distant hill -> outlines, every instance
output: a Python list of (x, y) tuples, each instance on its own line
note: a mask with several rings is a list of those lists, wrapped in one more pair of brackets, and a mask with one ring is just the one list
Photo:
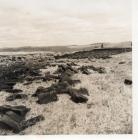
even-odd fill
[(0, 48), (0, 52), (26, 52), (41, 51), (59, 52), (63, 53), (66, 52), (82, 51), (87, 51), (97, 48), (101, 48), (101, 45), (103, 44), (104, 49), (105, 48), (116, 47), (122, 48), (127, 47), (125, 48), (131, 47), (131, 41), (127, 41), (129, 42), (114, 43), (95, 43), (86, 45), (78, 45), (62, 46), (39, 46), (41, 47), (33, 46), (29, 46), (14, 48)]
[(26, 52), (40, 51), (44, 51), (57, 52), (64, 52), (71, 51), (69, 50), (71, 49), (66, 46), (53, 46), (49, 47), (45, 46), (47, 47), (44, 46), (40, 47), (26, 46), (25, 47), (15, 48), (4, 48), (0, 49), (0, 52), (23, 52), (21, 51)]

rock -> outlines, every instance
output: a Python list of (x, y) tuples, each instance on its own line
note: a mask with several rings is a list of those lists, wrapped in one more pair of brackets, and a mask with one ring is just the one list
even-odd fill
[(42, 78), (44, 82), (45, 81), (49, 81), (52, 80), (59, 79), (59, 77), (55, 75), (47, 74), (44, 75), (46, 76)]
[(11, 93), (19, 93), (23, 91), (19, 89), (18, 89), (7, 89), (4, 91)]
[(107, 59), (111, 58), (112, 55), (114, 55), (122, 53), (131, 52), (132, 50), (132, 48), (103, 48), (99, 49), (95, 49), (84, 51), (80, 51), (72, 53), (68, 53), (61, 55), (59, 55), (55, 56), (55, 59), (84, 59), (90, 57), (88, 58), (94, 59), (92, 58), (101, 59)]
[(32, 81), (28, 81), (23, 84), (24, 85), (28, 85), (32, 84)]
[(18, 106), (2, 105), (4, 106), (0, 106), (0, 114), (4, 114), (9, 111), (12, 111), (19, 115), (23, 116), (24, 117), (29, 110), (30, 112), (30, 108), (26, 108), (26, 107), (22, 105)]
[(36, 92), (31, 96), (36, 97), (40, 94), (43, 93), (48, 93), (59, 94), (68, 93), (68, 89), (70, 88), (70, 84), (69, 86), (68, 82), (64, 81), (62, 82), (58, 82), (57, 84), (53, 84), (49, 87), (47, 88), (41, 87), (41, 86), (37, 88)]
[(38, 88), (34, 94), (31, 96), (36, 97), (38, 97), (38, 101), (36, 101), (40, 104), (46, 104), (50, 102), (57, 101), (58, 99), (57, 94), (69, 93), (68, 88), (70, 87), (68, 83), (64, 81), (65, 82), (60, 82), (56, 84), (54, 84), (47, 88), (42, 87), (38, 87)]
[(79, 83), (81, 83), (81, 81), (79, 80), (75, 80), (69, 79), (71, 80), (67, 80), (67, 81), (70, 86), (74, 86)]
[(4, 129), (8, 130), (6, 129), (11, 130), (16, 133), (20, 132), (20, 124), (16, 121), (12, 119), (9, 115), (4, 115), (0, 117), (0, 128)]
[(88, 90), (85, 88), (81, 88), (76, 91), (79, 92), (81, 94), (89, 96)]
[(65, 72), (61, 73), (62, 76), (66, 75), (70, 76), (70, 77), (74, 75), (74, 71), (73, 71), (69, 69), (68, 68)]
[(127, 85), (132, 85), (132, 80), (126, 79), (125, 78), (124, 83)]
[(21, 126), (22, 130), (31, 126), (35, 125), (37, 122), (45, 120), (43, 119), (45, 118), (41, 115), (40, 115), (38, 116), (37, 116), (27, 120), (28, 121), (23, 121), (21, 124)]
[(48, 92), (44, 93), (38, 94), (38, 99), (37, 103), (42, 104), (46, 104), (51, 102), (58, 101), (58, 98), (56, 94), (54, 93), (49, 93)]
[(37, 94), (48, 92), (48, 89), (41, 86), (39, 87), (38, 87), (36, 91), (32, 96), (33, 97), (37, 97), (39, 95)]
[(71, 75), (79, 72), (75, 69), (73, 68), (72, 67), (70, 64), (65, 64), (67, 65), (59, 65), (57, 71), (54, 73), (57, 74), (65, 73), (65, 72)]
[(70, 78), (71, 77), (66, 74), (61, 74), (60, 77), (59, 82), (62, 82), (66, 81), (69, 85), (73, 85), (74, 86), (76, 84), (82, 82), (79, 80), (73, 80)]
[(23, 130), (31, 126), (36, 124), (38, 122), (44, 120), (44, 117), (41, 115), (34, 117), (30, 119), (26, 120), (25, 119), (23, 116), (16, 113), (12, 111), (9, 111), (7, 112), (3, 115), (0, 116), (0, 128), (5, 129), (11, 130), (15, 133), (18, 133)]
[(13, 82), (6, 82), (2, 81), (4, 82), (0, 81), (0, 92), (2, 90), (6, 91), (7, 90), (12, 90), (14, 85), (17, 83)]
[(34, 77), (30, 76), (26, 76), (25, 79), (26, 81), (31, 82), (35, 80), (39, 80), (43, 78), (42, 77), (36, 76)]
[(50, 87), (46, 88), (42, 87), (38, 87), (36, 91), (32, 96), (34, 97), (38, 97), (38, 101), (36, 101), (40, 104), (45, 104), (59, 100), (57, 94), (67, 94), (71, 96), (71, 100), (77, 103), (87, 102), (88, 98), (83, 95), (89, 95), (87, 90), (84, 88), (77, 89), (73, 89), (70, 87), (75, 85), (75, 84), (80, 82), (80, 80), (72, 80), (71, 78), (73, 74), (78, 73), (78, 70), (72, 68), (71, 64), (66, 63), (68, 64), (65, 65), (60, 65), (59, 64), (58, 69), (55, 73), (55, 74), (59, 74), (58, 76), (52, 75), (49, 73), (46, 74), (47, 78), (46, 80), (50, 80), (54, 78), (55, 79), (60, 80), (56, 83), (51, 85)]
[(29, 75), (34, 76), (42, 76), (40, 74), (40, 70), (36, 69), (29, 69), (28, 71)]
[(106, 73), (105, 68), (101, 67), (93, 67), (92, 70), (97, 71), (99, 73)]
[(79, 66), (74, 62), (69, 62), (71, 63), (67, 63), (67, 65), (72, 66)]
[(3, 105), (5, 106), (0, 106), (0, 126), (2, 129), (6, 129), (11, 130), (15, 133), (17, 133), (21, 131), (21, 125), (20, 125), (23, 120), (25, 120), (26, 113), (31, 109), (24, 107), (26, 106), (15, 106)]
[(6, 90), (13, 89), (13, 87), (17, 82), (21, 82), (25, 80), (25, 77), (31, 76), (33, 77), (40, 76), (40, 70), (37, 69), (33, 67), (28, 65), (24, 62), (14, 62), (14, 63), (0, 67), (0, 72), (1, 70), (0, 77), (0, 91), (2, 90)]
[(7, 97), (6, 100), (7, 101), (12, 101), (18, 99), (27, 99), (27, 95), (23, 94), (20, 94), (16, 93), (12, 95)]
[(92, 74), (86, 69), (84, 69), (83, 68), (82, 73), (87, 75)]
[[(88, 94), (86, 89), (82, 88), (83, 89), (70, 89), (69, 91), (71, 98), (71, 100), (75, 102), (76, 103), (86, 103), (88, 100), (88, 98), (84, 96), (84, 94), (88, 95), (90, 94)], [(86, 94), (85, 92), (86, 90)]]
[[(108, 59), (113, 58), (111, 56), (107, 55), (99, 57), (103, 59)], [(98, 59), (99, 59), (99, 58), (98, 57)]]
[(79, 93), (75, 92), (71, 95), (71, 100), (75, 102), (76, 103), (86, 103), (88, 100), (88, 98)]
[(78, 69), (78, 70), (82, 71), (83, 74), (87, 74), (87, 75), (91, 73), (87, 70), (90, 69), (94, 71), (97, 71), (99, 73), (106, 73), (105, 68), (101, 67), (95, 67), (92, 65), (90, 66), (83, 66)]
[(80, 94), (89, 96), (88, 90), (84, 88), (77, 89), (71, 88), (68, 89), (70, 95), (74, 93), (79, 93)]
[(64, 81), (63, 82), (59, 82), (56, 86), (55, 84), (55, 90), (57, 94), (69, 93), (68, 92), (69, 87), (70, 89), (70, 84), (69, 86), (68, 82)]
[(6, 115), (10, 116), (10, 118), (19, 123), (23, 120), (25, 119), (24, 116), (19, 115), (12, 111), (9, 111), (5, 113)]
[(117, 64), (124, 64), (126, 62), (124, 61), (120, 62)]
[(78, 69), (79, 70), (84, 74), (88, 75), (91, 74), (88, 70), (89, 69), (85, 66), (83, 66)]

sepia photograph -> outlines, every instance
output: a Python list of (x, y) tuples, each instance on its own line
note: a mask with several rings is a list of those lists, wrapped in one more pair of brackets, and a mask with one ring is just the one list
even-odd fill
[(0, 135), (80, 135), (109, 134), (133, 134), (133, 130), (132, 85), (132, 26), (132, 0), (0, 0)]

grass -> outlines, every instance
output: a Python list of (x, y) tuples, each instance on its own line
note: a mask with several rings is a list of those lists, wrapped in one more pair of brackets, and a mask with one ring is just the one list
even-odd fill
[[(55, 82), (52, 81), (48, 82), (41, 82), (37, 83), (35, 80), (31, 85), (16, 84), (15, 88), (22, 89), (24, 93), (28, 95), (28, 100), (22, 100), (20, 101), (16, 100), (12, 102), (6, 102), (5, 99), (10, 93), (2, 92), (0, 94), (0, 105), (6, 104), (10, 104), (15, 105), (21, 104), (31, 108), (31, 111), (27, 114), (27, 118), (42, 114), (45, 118), (45, 121), (40, 122), (35, 125), (24, 130), (21, 134), (39, 134), (43, 135), (50, 134), (107, 134), (125, 134), (132, 133), (132, 85), (124, 85), (124, 78), (131, 78), (132, 71), (131, 66), (132, 62), (131, 57), (131, 53), (123, 53), (125, 54), (114, 55), (113, 58), (104, 60), (100, 59), (94, 59), (90, 60), (86, 59), (78, 60), (69, 60), (76, 63), (80, 66), (85, 65), (92, 65), (96, 67), (104, 67), (107, 73), (99, 73), (92, 71), (90, 75), (87, 75), (80, 73), (74, 75), (72, 79), (78, 79), (82, 82), (77, 84), (73, 87), (77, 89), (81, 88), (85, 88), (89, 91), (88, 102), (85, 104), (77, 104), (71, 101), (69, 95), (58, 95), (59, 99), (58, 101), (49, 104), (43, 105), (36, 104), (37, 98), (32, 98), (31, 96), (36, 90), (39, 86), (48, 87)], [(49, 67), (46, 71), (42, 70), (43, 73), (49, 70), (53, 73), (57, 67)], [(5, 132), (0, 129), (0, 134), (12, 134), (12, 132)], [(122, 61), (126, 62), (123, 65), (118, 63)], [(67, 61), (63, 59), (65, 62)]]

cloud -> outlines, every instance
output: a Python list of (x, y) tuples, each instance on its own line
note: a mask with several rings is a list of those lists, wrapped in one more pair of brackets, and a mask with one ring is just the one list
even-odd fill
[(107, 42), (112, 41), (114, 42), (119, 41), (131, 40), (131, 0), (121, 0), (117, 1), (113, 0), (68, 0), (28, 0), (30, 1), (24, 0), (0, 0), (0, 47), (14, 47), (30, 45), (38, 46), (45, 45), (55, 45), (78, 44), (85, 44), (95, 42), (103, 41)]

